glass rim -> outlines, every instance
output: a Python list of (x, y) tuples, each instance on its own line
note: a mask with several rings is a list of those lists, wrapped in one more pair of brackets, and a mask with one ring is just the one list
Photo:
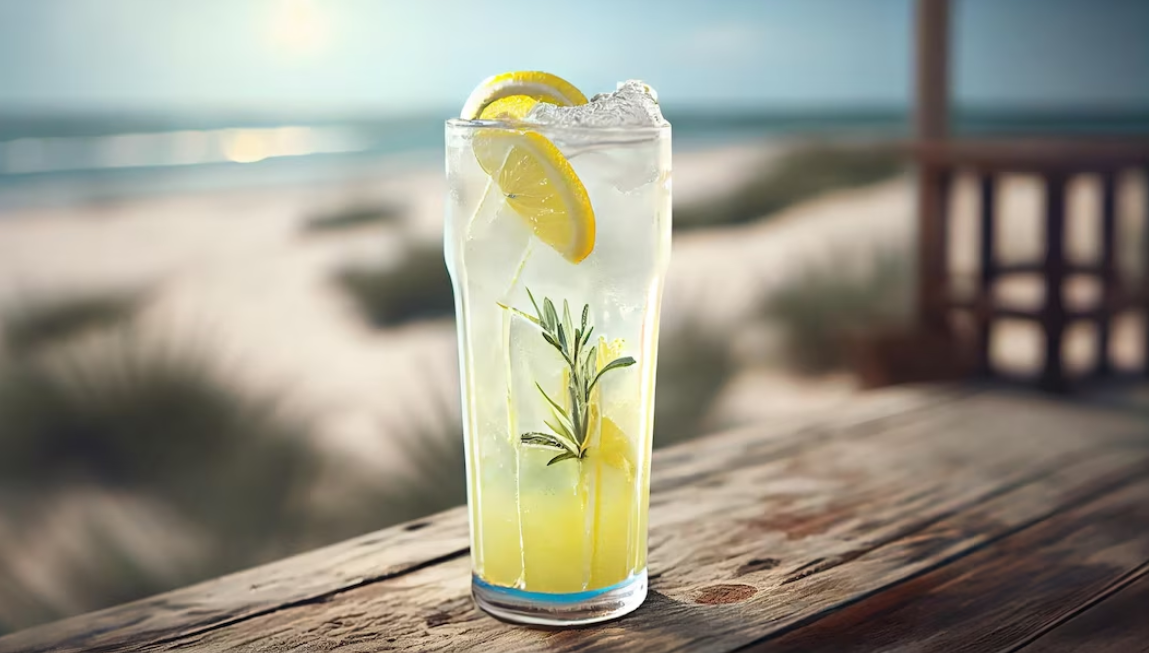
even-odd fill
[(446, 120), (445, 124), (448, 129), (462, 131), (480, 129), (495, 129), (507, 131), (522, 131), (527, 130), (558, 134), (572, 134), (606, 136), (614, 135), (639, 136), (662, 136), (671, 132), (672, 126), (668, 123), (664, 125), (652, 126), (631, 126), (609, 127), (587, 126), (562, 126), (493, 120), (471, 120), (454, 117)]

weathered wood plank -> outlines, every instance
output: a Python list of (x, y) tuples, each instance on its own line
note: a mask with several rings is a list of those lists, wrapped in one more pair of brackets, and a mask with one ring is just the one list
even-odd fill
[(1096, 596), (1109, 593), (1111, 586), (1142, 567), (1149, 558), (1149, 480), (1137, 480), (1076, 508), (1055, 515), (944, 567), (907, 581), (774, 640), (762, 641), (749, 650), (783, 653), (806, 651), (867, 651), (897, 648), (916, 651), (973, 652), (1012, 650), (1061, 622)]
[(651, 512), (653, 592), (645, 607), (620, 622), (577, 630), (551, 631), (506, 626), (474, 610), (469, 598), (468, 561), (461, 557), (334, 595), (324, 602), (311, 602), (165, 642), (145, 650), (303, 651), (308, 650), (464, 650), (477, 645), (489, 650), (607, 650), (640, 642), (650, 650), (732, 650), (814, 619), (974, 552), (1115, 492), (1144, 493), (1149, 450), (1140, 443), (1144, 425), (1132, 419), (1027, 399), (982, 396), (932, 409), (863, 437), (830, 438), (775, 458), (741, 467), (734, 463), (721, 474), (694, 476), (685, 485), (662, 489)]
[[(0, 651), (102, 651), (127, 650), (220, 627), (294, 605), (323, 600), (336, 593), (402, 575), (439, 561), (460, 558), (466, 563), (468, 541), (465, 509), (454, 509), (424, 520), (367, 535), (271, 564), (140, 601), (16, 633), (0, 639)], [(919, 419), (915, 415), (932, 407), (965, 401), (969, 392), (925, 389), (884, 392), (831, 413), (730, 432), (656, 453), (654, 493), (689, 483), (745, 461), (763, 461), (835, 438), (850, 437), (882, 429), (884, 425)]]
[(1115, 593), (1034, 641), (1022, 650), (1028, 653), (1054, 653), (1088, 651), (1092, 653), (1129, 653), (1149, 651), (1149, 564), (1145, 564), (1129, 576), (1129, 582), (1117, 588)]
[(0, 639), (0, 652), (95, 651), (114, 650), (129, 643), (145, 644), (181, 633), (210, 628), (292, 604), (320, 598), (330, 592), (379, 581), (411, 571), (429, 563), (469, 555), (469, 543), (465, 509), (458, 508), (439, 515), (434, 519), (416, 521), (404, 526), (359, 537), (343, 543), (141, 601), (15, 633)]
[[(391, 582), (357, 590), (321, 605), (304, 606), (172, 643), (158, 650), (308, 651), (313, 650), (367, 651), (382, 650), (467, 650), (478, 645), (501, 651), (563, 651), (622, 650), (638, 641), (657, 651), (727, 651), (756, 641), (758, 635), (782, 629), (828, 611), (969, 550), (998, 533), (967, 535), (961, 540), (950, 539), (955, 532), (980, 530), (970, 524), (1016, 510), (1017, 497), (1003, 497), (982, 514), (951, 520), (832, 569), (791, 582), (766, 570), (737, 577), (717, 577), (686, 599), (674, 599), (655, 588), (645, 607), (619, 623), (571, 631), (552, 631), (507, 627), (474, 610), (468, 595), (468, 566), (464, 559), (434, 566)], [(1056, 476), (1024, 500), (1033, 509), (1066, 478)]]

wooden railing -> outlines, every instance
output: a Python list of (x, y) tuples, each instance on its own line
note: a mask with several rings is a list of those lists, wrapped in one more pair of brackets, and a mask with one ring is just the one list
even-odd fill
[[(996, 375), (990, 356), (994, 321), (1004, 318), (1037, 320), (1045, 339), (1040, 388), (1061, 393), (1069, 387), (1063, 359), (1063, 343), (1067, 327), (1074, 321), (1094, 322), (1096, 329), (1097, 360), (1093, 371), (1096, 376), (1112, 375), (1110, 336), (1113, 318), (1124, 311), (1139, 310), (1146, 312), (1143, 340), (1146, 362), (1142, 373), (1149, 373), (1149, 305), (1145, 280), (1132, 284), (1121, 281), (1116, 264), (1119, 184), (1126, 172), (1149, 171), (1149, 141), (1133, 139), (1071, 139), (941, 140), (920, 142), (910, 148), (918, 167), (919, 217), (919, 298), (920, 320), (925, 329), (947, 329), (951, 310), (969, 311), (977, 325), (976, 348), (981, 373)], [(995, 232), (998, 221), (1011, 218), (997, 213), (998, 178), (1004, 174), (1026, 174), (1041, 177), (1044, 188), (1044, 254), (1042, 260), (1019, 264), (1001, 264), (997, 258)], [(947, 232), (952, 181), (958, 174), (973, 174), (980, 182), (979, 284), (974, 297), (957, 299), (952, 295), (949, 281)], [(1066, 187), (1078, 175), (1097, 175), (1101, 181), (1101, 252), (1097, 262), (1075, 266), (1066, 259), (1065, 242), (1067, 216)], [(1025, 273), (1040, 273), (1045, 293), (1042, 305), (1034, 310), (1011, 308), (995, 304), (992, 288), (1004, 277)], [(1067, 310), (1064, 299), (1064, 286), (1069, 275), (1095, 276), (1101, 288), (1101, 300), (1095, 308), (1083, 311)], [(1143, 245), (1143, 270), (1149, 269), (1149, 250)], [(1149, 201), (1144, 211), (1149, 217)]]

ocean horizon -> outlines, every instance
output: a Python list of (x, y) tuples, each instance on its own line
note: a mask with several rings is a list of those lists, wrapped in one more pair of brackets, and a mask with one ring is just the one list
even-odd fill
[[(312, 115), (232, 114), (0, 113), (0, 211), (30, 206), (71, 204), (143, 195), (313, 182), (350, 178), (383, 169), (437, 165), (443, 145), (443, 124), (450, 110), (395, 117)], [(827, 139), (858, 137), (897, 139), (909, 136), (910, 115), (904, 109), (876, 107), (844, 110), (708, 111), (687, 109), (667, 112), (677, 150), (691, 150), (756, 140), (808, 138)], [(955, 109), (952, 122), (955, 135), (1149, 135), (1149, 108), (1126, 110), (999, 110)]]

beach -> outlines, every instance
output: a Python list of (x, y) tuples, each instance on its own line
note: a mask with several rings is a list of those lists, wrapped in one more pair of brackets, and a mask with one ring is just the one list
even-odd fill
[[(288, 393), (294, 408), (315, 418), (317, 446), (352, 465), (385, 466), (399, 455), (383, 432), (404, 432), (404, 421), (436, 418), (428, 412), (450, 410), (457, 421), (457, 367), (454, 326), (443, 319), (378, 329), (360, 319), (352, 302), (331, 280), (345, 266), (397, 266), (412, 243), (435, 248), (442, 236), (444, 181), (438, 168), (388, 165), (377, 173), (349, 182), (136, 199), (98, 205), (7, 212), (0, 221), (0, 305), (17, 304), (27, 298), (106, 292), (141, 292), (145, 300), (137, 322), (142, 334), (212, 350), (246, 384)], [(764, 222), (676, 233), (664, 302), (664, 333), (694, 325), (718, 333), (733, 333), (770, 295), (813, 266), (866, 266), (875, 251), (893, 248), (908, 252), (913, 244), (913, 195), (909, 178), (904, 176), (869, 187), (831, 192), (785, 210)], [(676, 205), (703, 205), (730, 192), (788, 144), (766, 141), (676, 154), (673, 186)], [(1001, 227), (1003, 261), (1038, 257), (1040, 189), (1030, 179), (1007, 179), (1001, 192), (1002, 212), (1012, 218)], [(960, 180), (953, 211), (951, 267), (957, 280), (975, 277), (976, 190), (970, 180)], [(1098, 250), (1098, 184), (1083, 180), (1071, 189), (1070, 255), (1085, 260)], [(307, 233), (308, 217), (351, 205), (400, 206), (396, 220), (332, 233)], [(1034, 366), (1037, 347), (1007, 344), (1000, 345), (1003, 364), (1021, 370)], [(1121, 197), (1130, 240), (1137, 240), (1141, 186), (1134, 185)], [(1021, 302), (1033, 301), (1034, 287), (1023, 280), (1001, 290)], [(1069, 289), (1070, 301), (1091, 302), (1096, 290), (1079, 283)], [(1120, 356), (1133, 357), (1128, 337), (1115, 341)], [(1071, 344), (1070, 363), (1082, 357)]]

